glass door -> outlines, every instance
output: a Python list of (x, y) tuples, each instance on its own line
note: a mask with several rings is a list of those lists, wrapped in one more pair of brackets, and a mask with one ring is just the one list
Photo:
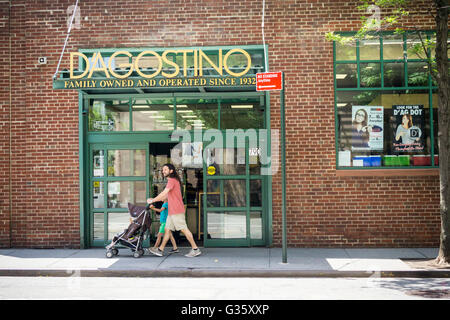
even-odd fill
[(261, 175), (261, 166), (258, 148), (249, 148), (248, 141), (236, 143), (234, 147), (228, 148), (206, 148), (206, 161), (204, 165), (204, 189), (200, 199), (203, 210), (204, 246), (252, 246), (265, 244), (265, 225), (266, 215), (263, 203), (264, 199), (264, 189), (265, 177)]
[(104, 246), (110, 243), (114, 235), (124, 230), (131, 223), (128, 211), (128, 203), (145, 206), (147, 197), (149, 193), (148, 144), (136, 145), (101, 144), (92, 144), (89, 151), (90, 157), (90, 234), (90, 241), (92, 246)]

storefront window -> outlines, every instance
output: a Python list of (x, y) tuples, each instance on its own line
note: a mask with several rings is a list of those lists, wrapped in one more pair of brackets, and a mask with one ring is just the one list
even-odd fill
[(193, 130), (197, 130), (218, 129), (218, 99), (180, 99), (182, 98), (176, 100), (176, 109), (177, 129)]
[(411, 34), (407, 36), (407, 54), (408, 60), (415, 59), (425, 59), (427, 55), (423, 48), (422, 43), (422, 41), (426, 41), (427, 39), (427, 35), (425, 34), (421, 34), (420, 36), (417, 34)]
[(224, 193), (228, 194), (226, 205), (228, 207), (246, 207), (246, 180), (224, 180)]
[(404, 55), (403, 44), (403, 39), (402, 35), (397, 35), (393, 34), (395, 35), (387, 35), (383, 36), (383, 59), (386, 60), (399, 60), (403, 59)]
[(387, 87), (403, 87), (405, 86), (404, 71), (404, 63), (396, 62), (392, 63), (384, 63), (384, 86)]
[(92, 191), (93, 193), (93, 207), (96, 208), (104, 208), (104, 182), (102, 181), (93, 181)]
[(374, 167), (397, 166), (428, 166), (431, 152), (430, 143), (430, 121), (428, 95), (428, 90), (417, 90), (408, 92), (400, 91), (361, 91), (337, 92), (339, 139), (339, 167)]
[(141, 205), (146, 203), (146, 185), (145, 181), (112, 181), (108, 183), (108, 208), (128, 208), (128, 202), (136, 204)]
[(342, 45), (338, 43), (336, 43), (336, 60), (340, 61), (355, 60), (356, 60), (356, 47), (357, 46), (352, 43), (347, 45)]
[(89, 131), (98, 131), (102, 132), (117, 131), (129, 131), (129, 105), (128, 100), (123, 101), (117, 100), (91, 100), (89, 107)]
[(360, 43), (360, 50), (359, 52), (360, 56), (360, 60), (379, 60), (380, 58), (380, 41), (379, 39), (375, 39), (373, 40), (361, 40)]
[(361, 63), (360, 66), (360, 72), (361, 76), (360, 85), (362, 87), (380, 87), (381, 85), (381, 64), (379, 63)]
[[(378, 39), (371, 39), (358, 42), (359, 47), (356, 51), (357, 55), (353, 55), (354, 45), (343, 46), (336, 45), (335, 73), (336, 77), (335, 95), (337, 114), (337, 168), (405, 168), (426, 167), (438, 164), (438, 150), (437, 137), (438, 127), (437, 98), (434, 81), (430, 87), (428, 64), (425, 60), (425, 53), (419, 44), (421, 40), (433, 39), (435, 33), (423, 32), (419, 35), (413, 31), (402, 35), (385, 33)], [(415, 52), (406, 49), (416, 48)], [(376, 53), (380, 49), (381, 54)], [(378, 47), (381, 42), (382, 48)]]
[(428, 68), (428, 64), (425, 62), (412, 62), (408, 63), (408, 86), (427, 86), (428, 84), (428, 79), (429, 75)]
[(250, 206), (255, 207), (261, 207), (262, 205), (262, 181), (258, 179), (259, 180), (250, 180)]
[(221, 120), (220, 129), (251, 129), (263, 128), (264, 105), (262, 104), (260, 99), (241, 99), (237, 100), (221, 100)]
[(132, 109), (133, 131), (162, 131), (173, 130), (174, 126), (173, 107), (173, 99), (159, 100), (151, 99), (137, 99), (133, 100)]
[(146, 162), (145, 150), (108, 150), (108, 176), (145, 176), (145, 160)]
[(245, 239), (247, 234), (246, 231), (246, 212), (208, 212), (207, 215), (208, 231), (208, 235), (213, 239)]
[(93, 218), (93, 239), (96, 240), (104, 240), (104, 226), (105, 228), (104, 219), (104, 213), (102, 212), (100, 213), (93, 213), (94, 217)]
[(355, 64), (337, 64), (336, 67), (336, 83), (338, 88), (356, 88), (357, 86), (357, 65)]

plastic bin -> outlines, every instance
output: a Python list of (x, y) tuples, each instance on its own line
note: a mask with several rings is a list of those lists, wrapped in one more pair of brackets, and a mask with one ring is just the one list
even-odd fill
[(387, 166), (409, 166), (410, 164), (410, 156), (408, 155), (398, 155), (400, 156), (392, 155), (386, 155), (383, 157), (384, 165)]
[(409, 166), (410, 164), (410, 156), (408, 155), (401, 155), (397, 156), (397, 157), (399, 165), (398, 163), (398, 165), (401, 166)]
[(370, 156), (370, 165), (373, 167), (380, 167), (381, 165), (381, 156), (380, 156), (374, 155), (376, 156)]
[(398, 164), (397, 156), (395, 155), (385, 155), (384, 157), (383, 155), (384, 166), (397, 166)]
[(412, 165), (415, 166), (430, 166), (431, 164), (431, 157), (427, 155), (414, 155), (416, 156), (412, 156)]
[[(414, 155), (416, 156), (412, 156), (411, 160), (413, 166), (431, 166), (431, 156), (429, 155)], [(434, 156), (434, 161), (436, 166), (439, 165), (439, 156), (437, 155)]]
[(353, 157), (353, 166), (362, 166), (367, 167), (371, 166), (371, 160), (369, 156), (355, 156), (357, 157)]

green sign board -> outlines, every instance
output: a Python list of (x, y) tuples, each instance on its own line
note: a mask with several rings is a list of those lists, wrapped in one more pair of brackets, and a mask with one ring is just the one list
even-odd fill
[[(74, 89), (81, 90), (85, 89), (148, 88), (185, 88), (208, 87), (249, 87), (249, 89), (256, 87), (256, 73), (262, 71), (263, 67), (254, 64), (252, 60), (255, 56), (255, 49), (250, 53), (246, 49), (234, 47), (232, 48), (206, 48), (175, 48), (155, 50), (151, 49), (114, 49), (109, 51), (101, 50), (88, 50), (88, 52), (70, 52), (70, 69), (61, 73), (59, 78), (55, 78), (53, 82), (53, 89)], [(262, 50), (256, 50), (257, 60), (262, 58)], [(78, 68), (75, 67), (78, 58)]]

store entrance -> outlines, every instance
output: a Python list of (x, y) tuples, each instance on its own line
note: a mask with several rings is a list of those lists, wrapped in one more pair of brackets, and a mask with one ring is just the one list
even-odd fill
[[(150, 196), (154, 197), (163, 191), (167, 183), (167, 179), (162, 175), (162, 167), (167, 163), (173, 163), (182, 182), (181, 190), (186, 210), (186, 221), (189, 229), (192, 233), (198, 246), (203, 246), (203, 235), (200, 233), (202, 221), (200, 220), (201, 214), (198, 199), (203, 190), (203, 166), (193, 167), (185, 166), (181, 163), (177, 163), (172, 157), (179, 158), (183, 151), (182, 144), (172, 143), (150, 143), (149, 148), (150, 184)], [(158, 232), (160, 224), (159, 219), (159, 214), (154, 212), (154, 220), (152, 224), (152, 244)], [(177, 242), (180, 247), (189, 246), (189, 244), (182, 232), (175, 232), (174, 236)]]
[[(245, 93), (224, 94), (219, 97), (213, 95), (189, 97), (172, 96), (155, 98), (151, 95), (140, 95), (118, 99), (108, 96), (85, 97), (83, 107), (87, 115), (84, 119), (87, 136), (82, 148), (84, 161), (82, 185), (82, 220), (83, 240), (85, 246), (103, 247), (111, 242), (112, 238), (129, 225), (128, 203), (145, 206), (147, 198), (155, 196), (164, 190), (166, 183), (161, 170), (164, 163), (173, 163), (182, 181), (182, 195), (186, 210), (186, 222), (199, 246), (209, 247), (263, 246), (271, 243), (271, 170), (270, 153), (271, 139), (270, 130), (263, 129), (270, 126), (265, 97), (259, 94)], [(154, 244), (159, 228), (159, 217), (155, 212), (150, 237), (143, 247)], [(189, 246), (184, 236), (180, 233), (178, 240), (181, 246)]]

